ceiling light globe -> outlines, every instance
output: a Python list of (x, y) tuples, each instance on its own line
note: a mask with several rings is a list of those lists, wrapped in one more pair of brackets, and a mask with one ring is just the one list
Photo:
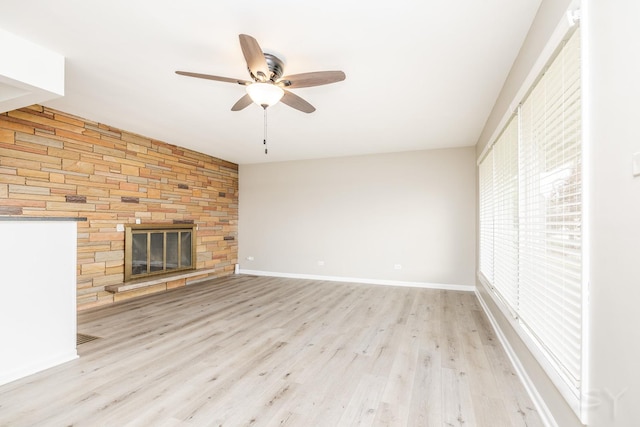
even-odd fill
[(273, 105), (280, 101), (284, 94), (284, 90), (278, 86), (271, 83), (262, 83), (253, 83), (247, 86), (246, 90), (253, 102), (265, 108)]

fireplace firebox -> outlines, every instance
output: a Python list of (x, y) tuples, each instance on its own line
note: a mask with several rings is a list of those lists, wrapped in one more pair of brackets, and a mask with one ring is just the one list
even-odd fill
[(196, 269), (196, 226), (192, 224), (147, 224), (145, 225), (131, 225), (126, 227), (125, 242), (125, 281), (133, 280), (149, 276), (165, 274), (186, 270)]

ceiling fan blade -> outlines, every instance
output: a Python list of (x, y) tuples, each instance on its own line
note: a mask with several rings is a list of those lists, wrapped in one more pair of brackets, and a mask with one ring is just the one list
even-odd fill
[(263, 52), (255, 38), (245, 34), (240, 34), (239, 37), (241, 48), (251, 74), (261, 81), (267, 81), (270, 77), (270, 72)]
[(311, 72), (291, 75), (282, 77), (278, 82), (281, 87), (292, 88), (297, 88), (310, 87), (324, 85), (333, 83), (345, 80), (346, 76), (344, 72), (340, 71), (320, 71), (318, 72)]
[(285, 90), (282, 99), (281, 97), (281, 102), (293, 108), (306, 113), (312, 113), (317, 109), (310, 104), (302, 98), (290, 92)]
[(239, 111), (245, 108), (251, 104), (253, 102), (249, 94), (246, 94), (242, 97), (232, 106), (231, 111)]
[(176, 71), (176, 74), (192, 77), (224, 82), (233, 83), (243, 85), (247, 85), (251, 83), (251, 82), (239, 79), (236, 79), (218, 76), (206, 74), (195, 73), (183, 71)]

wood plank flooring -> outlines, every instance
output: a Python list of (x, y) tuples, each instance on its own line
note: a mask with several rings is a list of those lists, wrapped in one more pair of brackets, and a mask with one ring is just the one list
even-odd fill
[(79, 313), (78, 332), (102, 338), (78, 346), (79, 359), (0, 387), (0, 426), (444, 426), (542, 426), (541, 420), (508, 361), (473, 293), (249, 276), (237, 275)]

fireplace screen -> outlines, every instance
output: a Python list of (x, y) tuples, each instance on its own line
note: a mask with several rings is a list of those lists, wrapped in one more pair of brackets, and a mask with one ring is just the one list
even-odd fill
[(125, 240), (125, 281), (135, 279), (146, 276), (173, 272), (195, 268), (195, 224), (184, 224), (172, 225), (164, 224), (162, 225), (135, 225), (127, 226)]

